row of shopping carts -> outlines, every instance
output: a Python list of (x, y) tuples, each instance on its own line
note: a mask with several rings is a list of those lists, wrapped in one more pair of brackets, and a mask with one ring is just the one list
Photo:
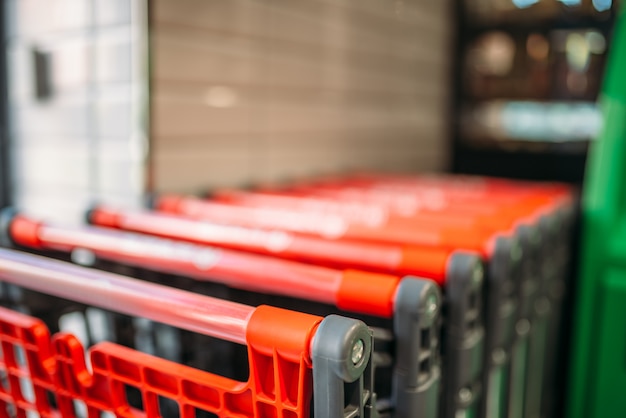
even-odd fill
[(576, 213), (576, 194), (563, 184), (542, 184), (481, 177), (433, 175), (410, 176), (365, 173), (249, 190), (219, 190), (204, 198), (168, 195), (154, 198), (150, 210), (133, 210), (96, 204), (85, 215), (90, 226), (72, 227), (47, 223), (6, 208), (1, 218), (0, 278), (1, 282), (0, 341), (3, 355), (0, 367), (0, 416), (83, 417), (384, 417), (484, 417), (531, 418), (549, 415), (559, 346), (560, 315), (569, 257), (569, 238)]

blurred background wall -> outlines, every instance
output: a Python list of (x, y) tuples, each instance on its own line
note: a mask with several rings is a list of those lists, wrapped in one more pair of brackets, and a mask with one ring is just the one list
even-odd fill
[(146, 124), (147, 94), (147, 10), (145, 0), (6, 0), (5, 13), (8, 84), (8, 121), (11, 152), (11, 187), (14, 205), (39, 215), (76, 222), (87, 205), (95, 199), (138, 206), (145, 187), (145, 157), (147, 150)]
[(451, 32), (449, 1), (408, 0), (396, 1), (364, 0), (289, 1), (274, 0), (7, 0), (5, 10), (8, 83), (8, 116), (13, 204), (37, 215), (73, 222), (92, 200), (138, 206), (145, 191), (196, 192), (210, 187), (233, 186), (353, 169), (436, 170), (446, 167), (446, 128)]
[(155, 190), (196, 192), (208, 186), (230, 186), (360, 168), (402, 170), (438, 170), (446, 166), (446, 120), (451, 32), (450, 5), (448, 1), (410, 0), (387, 1), (373, 0), (294, 1), (290, 0), (156, 0), (151, 3), (152, 61), (152, 166), (153, 182)]
[(3, 2), (5, 55), (0, 62), (0, 125), (0, 204), (11, 203), (37, 215), (75, 221), (88, 203), (97, 200), (128, 206), (140, 205), (145, 192), (202, 192), (215, 187), (241, 186), (358, 169), (405, 171), (447, 171), (581, 183), (587, 147), (600, 125), (599, 109), (595, 103), (611, 37), (614, 3), (610, 0), (121, 0), (7, 0)]

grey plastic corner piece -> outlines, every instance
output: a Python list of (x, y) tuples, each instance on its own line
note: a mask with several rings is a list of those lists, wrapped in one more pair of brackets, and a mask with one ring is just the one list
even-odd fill
[(550, 213), (540, 217), (538, 223), (541, 233), (544, 238), (543, 242), (542, 255), (541, 275), (544, 279), (553, 280), (557, 275), (557, 270), (559, 269), (561, 252), (559, 247), (563, 245), (563, 239), (561, 219), (557, 213)]
[(561, 206), (555, 213), (559, 220), (561, 224), (564, 228), (568, 229), (572, 228), (577, 219), (580, 215), (581, 207), (580, 202), (580, 198), (579, 196), (574, 199), (574, 201), (572, 204)]
[(518, 309), (517, 301), (519, 297), (515, 284), (519, 279), (522, 255), (522, 249), (516, 237), (507, 237), (501, 236), (497, 238), (493, 254), (489, 262), (486, 286), (486, 298), (485, 311), (487, 335), (486, 343), (488, 351), (494, 349), (500, 349), (509, 350), (513, 340), (515, 321)]
[(315, 418), (351, 418), (355, 417), (372, 418), (378, 418), (373, 390), (373, 370), (371, 360), (373, 341), (373, 333), (363, 322), (336, 315), (330, 315), (323, 320), (316, 331), (311, 347), (313, 367), (313, 394), (314, 414)]
[(541, 244), (543, 237), (540, 229), (538, 225), (530, 224), (520, 224), (517, 229), (516, 232), (523, 250), (524, 257), (522, 261), (520, 274), (517, 285), (520, 297), (519, 318), (531, 318), (533, 315), (535, 301), (537, 297), (541, 283), (541, 270), (542, 266), (541, 251)]
[(396, 417), (420, 417), (429, 418), (438, 416), (441, 371), (439, 349), (441, 294), (438, 286), (433, 281), (407, 277), (402, 280), (395, 295), (394, 330), (396, 342), (396, 355), (393, 373), (392, 394)]
[(544, 277), (550, 278), (548, 280), (564, 281), (570, 257), (571, 243), (574, 222), (576, 214), (573, 205), (543, 216), (540, 220), (540, 224), (544, 230), (549, 232), (548, 238), (549, 242), (545, 247), (546, 258), (544, 268)]
[(454, 252), (449, 258), (447, 265), (446, 285), (444, 302), (446, 307), (445, 345), (443, 349), (444, 362), (442, 366), (445, 384), (442, 396), (442, 416), (452, 418), (458, 416), (459, 412), (472, 408), (482, 396), (482, 389), (483, 357), (485, 333), (483, 319), (484, 267), (481, 259), (478, 255), (466, 252)]
[(0, 211), (0, 246), (9, 248), (15, 246), (15, 245), (10, 235), (9, 229), (12, 222), (15, 217), (18, 213), (15, 208), (11, 207), (6, 207)]
[(556, 212), (550, 213), (541, 215), (538, 220), (538, 224), (542, 235), (548, 237), (553, 236), (558, 233), (558, 229), (559, 230), (563, 221), (561, 218), (560, 213)]
[[(473, 309), (478, 309), (478, 314), (482, 309), (482, 300), (484, 289), (484, 283), (485, 273), (484, 266), (479, 256), (471, 253), (458, 251), (451, 254), (446, 267), (445, 300), (444, 302), (447, 306), (446, 323), (446, 334), (451, 332), (463, 339), (467, 331), (467, 326), (468, 312)], [(477, 318), (478, 324), (482, 325), (482, 316), (478, 315)]]
[(492, 416), (495, 410), (505, 410), (506, 405), (495, 405), (493, 400), (499, 400), (506, 389), (507, 382), (500, 377), (508, 367), (511, 358), (510, 353), (513, 346), (518, 307), (515, 283), (518, 278), (522, 254), (522, 250), (516, 237), (498, 236), (496, 240), (494, 250), (489, 260), (487, 270), (485, 312), (485, 338), (483, 386), (483, 393), (480, 416)]
[[(18, 215), (18, 211), (13, 207), (8, 206), (0, 210), (0, 247), (12, 248), (16, 246), (10, 234), (10, 226), (14, 218)], [(2, 299), (4, 303), (9, 303), (16, 307), (17, 307), (23, 302), (24, 296), (24, 289), (9, 283), (4, 282), (0, 284), (0, 299)]]

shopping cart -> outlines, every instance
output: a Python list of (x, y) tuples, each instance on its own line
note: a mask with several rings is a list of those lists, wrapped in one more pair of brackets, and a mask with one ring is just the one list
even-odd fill
[[(562, 234), (571, 223), (574, 199), (570, 187), (560, 184), (539, 184), (471, 177), (423, 176), (419, 177), (373, 176), (369, 178), (343, 179), (331, 183), (290, 186), (287, 190), (266, 190), (253, 192), (231, 191), (216, 193), (217, 201), (213, 201), (167, 196), (157, 200), (157, 207), (171, 213), (181, 213), (195, 218), (234, 223), (241, 225), (272, 226), (304, 231), (306, 224), (297, 229), (293, 224), (283, 225), (284, 214), (291, 211), (302, 218), (325, 217), (335, 216), (349, 218), (341, 233), (345, 237), (370, 241), (380, 240), (395, 243), (429, 243), (433, 245), (449, 245), (453, 248), (471, 248), (476, 244), (458, 237), (470, 236), (472, 242), (481, 232), (488, 241), (490, 234), (499, 231), (512, 231), (519, 241), (522, 252), (520, 271), (514, 281), (517, 286), (515, 293), (519, 303), (515, 325), (515, 338), (510, 349), (512, 362), (509, 389), (508, 415), (514, 417), (540, 413), (544, 383), (551, 387), (550, 366), (557, 351), (555, 335), (558, 328), (566, 262), (560, 262), (567, 253)], [(432, 231), (433, 224), (438, 224), (437, 233), (424, 236), (424, 232)], [(250, 216), (256, 208), (260, 216)], [(321, 234), (312, 229), (309, 233)], [(230, 203), (232, 211), (225, 208)], [(274, 217), (268, 216), (275, 209)]]
[[(563, 184), (542, 184), (481, 177), (433, 175), (425, 176), (407, 176), (370, 174), (289, 185), (288, 191), (270, 190), (272, 194), (280, 197), (297, 195), (309, 198), (318, 197), (349, 202), (369, 203), (382, 206), (397, 217), (415, 219), (417, 214), (424, 222), (439, 222), (460, 228), (469, 224), (483, 223), (501, 228), (517, 228), (525, 254), (520, 293), (522, 297), (518, 327), (531, 329), (529, 339), (517, 341), (515, 352), (519, 352), (514, 367), (520, 377), (528, 370), (525, 386), (521, 377), (514, 380), (511, 395), (512, 402), (509, 408), (511, 416), (539, 416), (544, 396), (543, 411), (551, 410), (549, 402), (553, 388), (561, 309), (568, 264), (570, 236), (575, 216), (575, 196), (571, 187)], [(528, 366), (523, 366), (524, 351), (528, 351)], [(232, 193), (226, 193), (226, 199), (232, 199)]]
[[(266, 306), (255, 308), (69, 264), (12, 250), (0, 249), (0, 279), (4, 282), (46, 294), (133, 316), (138, 316), (247, 346), (250, 375), (248, 381), (240, 382), (150, 356), (133, 349), (106, 342), (91, 346), (86, 359), (81, 342), (72, 334), (61, 332), (51, 337), (42, 320), (5, 308), (0, 308), (0, 342), (4, 356), (0, 368), (4, 377), (0, 392), (1, 416), (27, 417), (35, 413), (45, 417), (100, 416), (101, 411), (123, 417), (159, 417), (165, 400), (176, 404), (176, 416), (188, 418), (200, 414), (227, 417), (309, 417), (311, 396), (316, 417), (375, 416), (371, 389), (370, 362), (373, 335), (362, 322), (337, 316), (323, 318)], [(138, 393), (140, 401), (134, 408), (129, 401), (130, 392)]]
[[(508, 379), (512, 351), (518, 353), (515, 358), (525, 360), (525, 354), (514, 348), (527, 341), (530, 330), (528, 326), (516, 326), (516, 322), (525, 323), (519, 317), (518, 301), (522, 286), (521, 273), (522, 251), (516, 234), (507, 236), (489, 231), (469, 229), (461, 232), (453, 226), (449, 228), (443, 224), (441, 230), (424, 225), (426, 232), (396, 225), (391, 231), (385, 230), (379, 219), (376, 224), (369, 224), (372, 212), (367, 204), (361, 215), (353, 217), (355, 209), (353, 203), (341, 209), (341, 202), (323, 202), (323, 208), (315, 206), (283, 206), (277, 214), (289, 210), (301, 215), (303, 210), (313, 210), (317, 216), (328, 215), (339, 216), (344, 223), (341, 237), (335, 237), (334, 244), (339, 245), (344, 239), (370, 245), (374, 243), (403, 247), (403, 254), (424, 254), (435, 248), (476, 252), (486, 261), (485, 328), (483, 375), (481, 415), (504, 416), (509, 396), (509, 380), (522, 383), (518, 392), (523, 389), (524, 378)], [(133, 230), (171, 236), (175, 234), (173, 224), (183, 227), (183, 221), (172, 218), (149, 221), (143, 216), (102, 216), (96, 223)], [(198, 220), (214, 220), (214, 203), (190, 197), (183, 198), (169, 196), (157, 201), (157, 208)], [(267, 226), (272, 222), (277, 222), (273, 227), (280, 228), (282, 224), (267, 215), (272, 205), (264, 206), (265, 196), (257, 195), (258, 199), (247, 208), (258, 208), (264, 211), (264, 217), (249, 216), (233, 219), (238, 207), (234, 205), (229, 222), (238, 224), (237, 228), (242, 229), (254, 223)], [(462, 387), (456, 394), (456, 399), (459, 404), (473, 403), (480, 394), (473, 391), (474, 387)], [(197, 230), (189, 232), (188, 239), (201, 240), (214, 235), (202, 233), (198, 224), (192, 224), (186, 230)], [(233, 238), (234, 234), (229, 234), (228, 245), (246, 246)], [(412, 257), (405, 257), (401, 268), (407, 268)], [(229, 227), (212, 224), (211, 228), (216, 228), (223, 231)], [(525, 367), (517, 367), (518, 373), (525, 373)], [(292, 224), (288, 227), (293, 231), (300, 229)], [(293, 204), (297, 204), (297, 199), (289, 199)], [(356, 218), (363, 221), (352, 222)], [(178, 234), (178, 238), (186, 239)]]
[[(396, 416), (437, 416), (440, 385), (439, 330), (440, 294), (434, 282), (352, 270), (344, 271), (297, 263), (223, 249), (92, 227), (72, 228), (51, 226), (5, 211), (7, 237), (19, 245), (36, 250), (48, 250), (47, 254), (72, 254), (74, 261), (85, 263), (85, 252), (91, 254), (89, 265), (95, 264), (95, 259), (112, 261), (117, 265), (141, 267), (142, 271), (133, 271), (133, 275), (207, 294), (215, 294), (215, 282), (234, 287), (223, 296), (255, 305), (264, 297), (258, 293), (275, 294), (290, 298), (290, 308), (323, 314), (340, 309), (350, 315), (358, 314), (369, 324), (376, 325), (375, 386), (382, 410), (387, 397), (392, 397), (390, 408)], [(482, 277), (478, 276), (466, 284), (475, 288), (480, 287)], [(276, 299), (267, 299), (269, 303), (286, 304)], [(392, 375), (385, 374), (380, 370), (392, 368)], [(467, 265), (463, 269), (476, 269), (476, 265)], [(191, 352), (191, 357), (198, 357), (197, 349)], [(237, 295), (234, 289), (243, 289)], [(466, 320), (458, 314), (460, 322)], [(336, 306), (329, 310), (327, 304)]]
[[(562, 184), (542, 184), (481, 177), (432, 175), (426, 176), (406, 176), (372, 174), (293, 184), (281, 189), (272, 188), (254, 192), (230, 191), (216, 193), (219, 203), (231, 202), (236, 208), (249, 207), (301, 210), (317, 210), (327, 215), (353, 212), (366, 213), (377, 208), (385, 215), (378, 217), (385, 219), (386, 227), (424, 232), (434, 224), (458, 234), (472, 226), (485, 228), (489, 231), (514, 230), (519, 239), (523, 254), (521, 277), (517, 282), (520, 306), (516, 327), (517, 336), (512, 351), (512, 369), (509, 408), (509, 416), (534, 416), (540, 413), (544, 392), (554, 386), (554, 365), (558, 350), (556, 337), (560, 322), (561, 303), (569, 251), (569, 236), (574, 217), (575, 199), (570, 186)], [(180, 212), (173, 197), (166, 197), (162, 204), (164, 210)], [(368, 237), (359, 230), (347, 232), (353, 236)], [(464, 246), (457, 239), (455, 245)]]
[[(291, 232), (203, 223), (144, 211), (123, 211), (101, 206), (93, 209), (89, 215), (90, 222), (104, 226), (126, 229), (195, 242), (212, 244), (344, 268), (353, 268), (355, 263), (361, 268), (377, 271), (390, 271), (398, 275), (409, 274), (434, 280), (442, 287), (444, 294), (444, 308), (445, 314), (443, 331), (445, 344), (442, 348), (443, 360), (443, 390), (441, 398), (444, 416), (453, 416), (460, 411), (476, 409), (482, 397), (482, 356), (484, 351), (483, 298), (483, 282), (484, 269), (479, 255), (475, 253), (428, 248), (406, 248), (385, 244), (362, 243), (343, 241), (332, 241)], [(286, 237), (287, 245), (278, 248), (265, 245), (271, 239), (261, 240), (260, 237), (269, 237), (278, 232)], [(299, 228), (293, 217), (291, 223), (293, 228)]]

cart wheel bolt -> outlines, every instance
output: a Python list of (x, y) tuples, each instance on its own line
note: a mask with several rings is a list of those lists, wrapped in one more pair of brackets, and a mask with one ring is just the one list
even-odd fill
[(482, 266), (483, 265), (478, 264), (474, 269), (473, 273), (472, 278), (473, 283), (479, 283), (483, 280), (484, 274), (484, 270)]
[(499, 365), (503, 363), (506, 359), (506, 354), (504, 350), (500, 348), (496, 348), (492, 353), (492, 360), (495, 364)]
[(428, 314), (433, 314), (438, 308), (436, 295), (432, 294), (428, 296), (426, 303), (426, 310)]
[(351, 359), (354, 365), (358, 364), (363, 358), (365, 349), (363, 340), (359, 339), (353, 346), (352, 348)]
[(461, 388), (458, 395), (461, 402), (465, 403), (468, 402), (472, 399), (472, 391), (468, 388)]

